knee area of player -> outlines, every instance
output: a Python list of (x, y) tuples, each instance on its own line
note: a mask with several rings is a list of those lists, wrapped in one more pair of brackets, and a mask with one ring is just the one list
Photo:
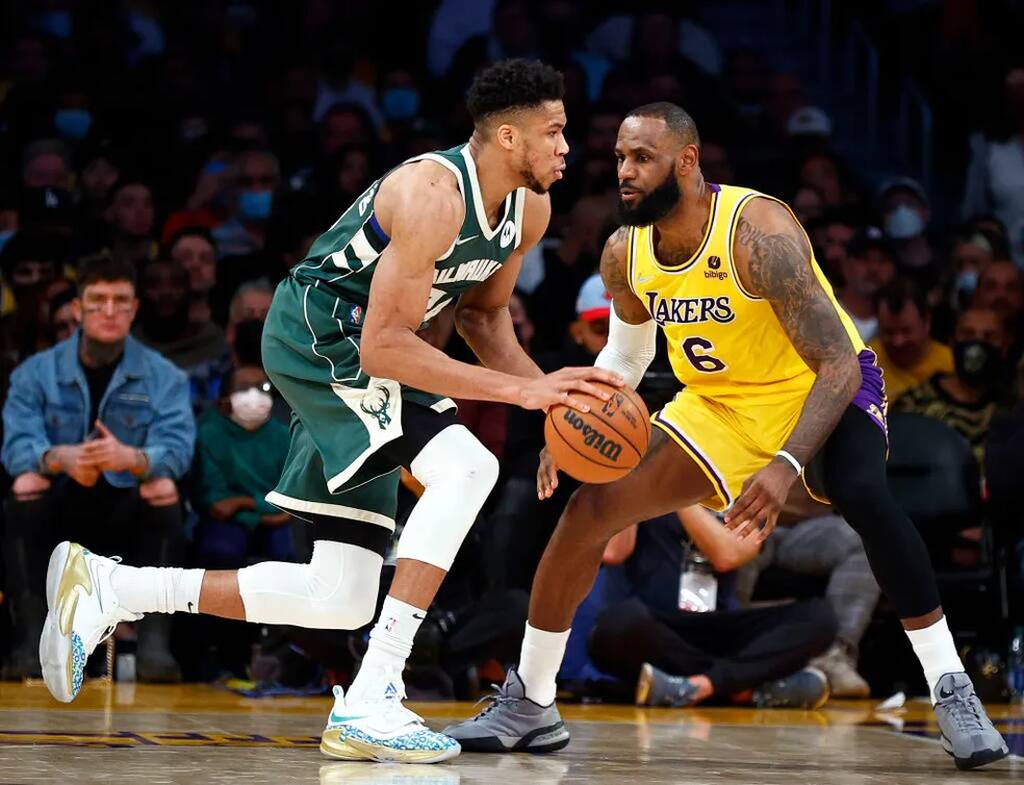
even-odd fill
[(471, 489), (485, 489), (488, 493), (496, 483), (500, 469), (498, 459), (463, 426), (454, 426), (441, 432), (426, 445), (410, 466), (413, 475), (427, 488), (437, 485), (452, 485), (467, 486)]

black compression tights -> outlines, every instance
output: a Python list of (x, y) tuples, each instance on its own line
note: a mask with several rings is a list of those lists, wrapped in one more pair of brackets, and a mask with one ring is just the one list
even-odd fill
[(902, 619), (926, 615), (941, 605), (938, 590), (926, 547), (915, 526), (894, 500), (888, 488), (885, 469), (886, 451), (885, 437), (876, 423), (863, 410), (850, 405), (809, 469), (812, 489), (823, 488), (838, 510), (862, 538), (871, 568), (880, 586)]

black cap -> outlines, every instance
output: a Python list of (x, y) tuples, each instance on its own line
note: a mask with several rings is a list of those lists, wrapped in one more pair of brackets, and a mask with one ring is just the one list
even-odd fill
[(870, 250), (879, 250), (895, 263), (896, 257), (892, 246), (881, 229), (874, 226), (868, 226), (856, 232), (847, 244), (846, 250), (848, 256), (861, 258)]

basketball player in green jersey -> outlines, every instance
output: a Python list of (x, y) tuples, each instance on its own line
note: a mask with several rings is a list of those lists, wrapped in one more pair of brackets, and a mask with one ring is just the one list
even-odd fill
[[(453, 397), (504, 402), (540, 410), (561, 402), (585, 411), (574, 391), (606, 396), (591, 382), (622, 383), (620, 375), (594, 367), (565, 369), (545, 376), (517, 343), (507, 307), (524, 253), (542, 237), (551, 214), (547, 189), (562, 177), (566, 152), (562, 75), (544, 64), (513, 60), (497, 64), (480, 73), (467, 94), (475, 132), (466, 145), (413, 158), (372, 184), (312, 246), (307, 257), (278, 288), (264, 329), (263, 358), (268, 375), (294, 411), (290, 452), (279, 485), (256, 506), (262, 511), (279, 508), (316, 525), (310, 564), (262, 563), (235, 572), (127, 567), (66, 542), (54, 549), (47, 576), (49, 612), (39, 650), (47, 685), (58, 700), (71, 701), (79, 691), (85, 659), (118, 622), (154, 612), (198, 612), (268, 624), (355, 630), (372, 620), (383, 558), (393, 531), (400, 467), (405, 467), (426, 487), (397, 544), (397, 571), (358, 674), (346, 697), (339, 686), (320, 749), (333, 758), (433, 762), (459, 754), (459, 743), (427, 728), (417, 715), (403, 707), (402, 671), (420, 622), (498, 475), (498, 461), (455, 419)], [(416, 331), (458, 297), (457, 328), (485, 367), (456, 362), (420, 339)]]

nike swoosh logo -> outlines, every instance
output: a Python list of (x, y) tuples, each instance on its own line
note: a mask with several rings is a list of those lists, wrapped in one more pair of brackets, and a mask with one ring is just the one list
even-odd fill
[(345, 723), (368, 718), (371, 715), (357, 715), (343, 716), (337, 715), (332, 711), (328, 720), (332, 723)]
[(469, 237), (463, 238), (460, 237), (456, 239), (455, 244), (457, 246), (463, 244), (472, 240), (480, 235), (474, 235)]
[(416, 619), (419, 620), (423, 620), (425, 619), (425, 615), (417, 614), (415, 613), (411, 615)]
[(645, 283), (650, 281), (652, 277), (642, 276), (638, 276), (637, 278), (637, 282), (641, 283)]
[(95, 561), (89, 564), (90, 573), (92, 578), (101, 612), (104, 610), (104, 604), (102, 598), (100, 577), (98, 572), (99, 568), (99, 561)]

